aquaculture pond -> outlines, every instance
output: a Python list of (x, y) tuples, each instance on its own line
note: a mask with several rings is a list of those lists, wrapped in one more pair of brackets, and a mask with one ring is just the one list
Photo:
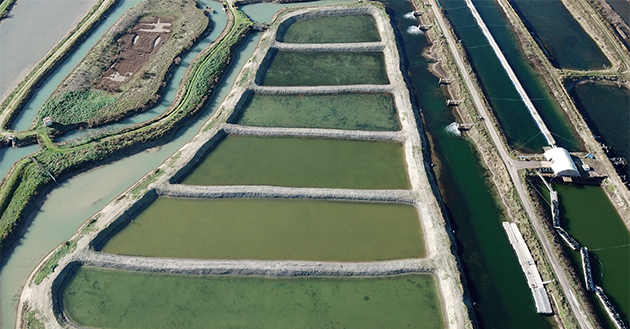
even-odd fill
[(560, 0), (547, 1), (529, 0), (510, 0), (510, 2), (543, 50), (554, 65), (561, 68), (583, 70), (596, 70), (612, 65), (594, 41), (573, 17)]
[(258, 77), (263, 79), (261, 84), (267, 86), (307, 86), (330, 85), (375, 84), (389, 84), (384, 61), (384, 55), (380, 52), (349, 53), (345, 52), (293, 52), (279, 51), (275, 55), (271, 64), (264, 77)]
[(328, 328), (444, 328), (444, 322), (435, 279), (429, 275), (404, 275), (392, 277), (357, 278), (329, 277), (331, 278), (224, 276), (193, 276), (137, 273), (91, 268), (79, 268), (63, 290), (62, 302), (66, 314), (72, 322), (81, 326), (105, 328)]
[(197, 199), (158, 198), (106, 243), (102, 251), (117, 254), (180, 258), (220, 259), (302, 260), (325, 261), (370, 261), (424, 257), (425, 250), (416, 207), (401, 204), (357, 203), (315, 200), (267, 199)]
[[(576, 186), (554, 185), (559, 194), (561, 218), (561, 224), (580, 244), (589, 248), (593, 273), (594, 282), (602, 287), (613, 302), (616, 309), (622, 316), (623, 321), (628, 324), (630, 313), (630, 280), (630, 235), (622, 220), (603, 190), (597, 186)], [(581, 269), (581, 262), (579, 252), (572, 253), (577, 268)], [(601, 319), (608, 319), (604, 310), (599, 306), (599, 302), (595, 302)], [(607, 327), (611, 328), (615, 327), (609, 323)]]
[[(548, 145), (488, 42), (478, 26), (464, 0), (440, 0), (443, 9), (453, 28), (465, 47), (467, 55), (493, 111), (497, 117), (508, 142), (512, 148), (525, 152), (542, 153), (542, 147)], [(473, 2), (527, 93), (559, 145), (570, 150), (581, 150), (583, 147), (580, 139), (551, 92), (546, 86), (543, 79), (530, 65), (527, 57), (523, 52), (519, 41), (503, 11), (499, 4), (493, 0), (475, 0)]]
[[(614, 146), (618, 157), (625, 157), (626, 160), (630, 160), (630, 90), (624, 87), (621, 87), (614, 83), (599, 83), (583, 82), (572, 86), (568, 85), (569, 92), (578, 108), (594, 135), (599, 136), (599, 140), (609, 146)], [(627, 165), (625, 168), (617, 168), (622, 175), (630, 175), (630, 169)]]
[(316, 187), (366, 189), (406, 189), (410, 187), (407, 176), (402, 144), (391, 142), (384, 142), (303, 138), (257, 137), (228, 135), (208, 155), (181, 183), (191, 185), (268, 185), (298, 187)]
[(270, 127), (290, 127), (365, 130), (376, 131), (399, 130), (400, 126), (392, 94), (346, 94), (324, 95), (274, 95), (250, 94), (241, 111), (236, 123), (244, 125)]
[(376, 42), (380, 41), (380, 36), (376, 27), (376, 23), (374, 19), (371, 15), (350, 15), (348, 16), (332, 16), (311, 18), (299, 20), (291, 24), (287, 29), (285, 33), (278, 32), (277, 40), (288, 43), (340, 43), (363, 42)]
[[(406, 62), (414, 98), (422, 112), (427, 131), (432, 137), (432, 148), (436, 155), (432, 158), (439, 182), (441, 194), (448, 212), (448, 221), (453, 229), (468, 294), (472, 301), (472, 311), (479, 328), (513, 329), (550, 328), (555, 327), (553, 318), (537, 314), (531, 293), (514, 253), (501, 224), (507, 218), (500, 208), (496, 190), (489, 185), (489, 173), (484, 168), (473, 145), (465, 138), (458, 137), (444, 130), (456, 120), (451, 111), (445, 104), (445, 94), (438, 85), (438, 79), (427, 70), (432, 62), (421, 56), (424, 49), (429, 46), (425, 36), (407, 30), (418, 25), (411, 13), (414, 9), (407, 1), (393, 0), (384, 0), (398, 33), (398, 41), (403, 46), (401, 55)], [(468, 10), (462, 0), (459, 4), (461, 12)]]

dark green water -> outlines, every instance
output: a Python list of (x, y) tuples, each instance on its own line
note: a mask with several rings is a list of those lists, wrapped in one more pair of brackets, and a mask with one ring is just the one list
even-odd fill
[[(589, 247), (595, 284), (599, 285), (603, 288), (626, 323), (628, 323), (630, 312), (630, 236), (623, 222), (603, 190), (596, 186), (576, 186), (554, 185), (554, 189), (558, 190), (561, 207), (561, 224), (580, 244)], [(601, 307), (597, 307), (601, 318), (607, 319), (607, 315)], [(575, 252), (573, 256), (580, 260), (579, 253)], [(610, 328), (614, 327), (609, 324)]]
[(612, 65), (594, 41), (573, 17), (560, 0), (549, 0), (545, 1), (533, 0), (510, 0), (510, 2), (543, 50), (555, 66), (561, 68), (583, 70), (599, 70)]
[(553, 327), (551, 318), (537, 314), (534, 306), (534, 302), (513, 250), (500, 223), (507, 218), (498, 209), (491, 195), (492, 189), (486, 183), (489, 173), (482, 171), (477, 153), (472, 145), (465, 139), (453, 136), (445, 132), (444, 128), (455, 120), (449, 108), (444, 105), (445, 99), (444, 93), (438, 86), (438, 79), (427, 70), (428, 61), (420, 56), (424, 48), (428, 46), (424, 36), (407, 34), (407, 28), (417, 23), (402, 16), (413, 10), (407, 1), (386, 0), (390, 15), (394, 17), (397, 30), (402, 31), (403, 54), (416, 101), (422, 111), (428, 133), (433, 137), (434, 151), (439, 159), (439, 182), (455, 233), (459, 255), (463, 261), (462, 265), (469, 292), (474, 303), (474, 314), (480, 327), (501, 329), (510, 328), (549, 328)]
[(276, 278), (221, 276), (200, 277), (175, 275), (134, 273), (85, 267), (79, 268), (63, 291), (63, 304), (66, 314), (74, 323), (82, 326), (104, 328), (348, 328), (420, 328), (432, 329), (445, 328), (435, 279), (429, 275), (411, 275), (371, 278)]
[(630, 2), (626, 0), (606, 0), (607, 3), (612, 7), (614, 11), (618, 13), (625, 22), (626, 24), (630, 25)]
[(389, 84), (385, 68), (383, 53), (369, 53), (315, 52), (277, 52), (262, 84), (266, 86), (308, 86), (331, 85), (374, 84)]
[[(627, 161), (630, 159), (630, 90), (624, 87), (620, 87), (615, 84), (607, 84), (586, 82), (578, 84), (573, 87), (569, 86), (569, 92), (575, 103), (594, 135), (600, 136), (600, 141), (610, 146), (615, 146), (617, 156), (625, 157)], [(630, 176), (630, 167), (617, 169), (620, 174)]]
[(326, 95), (271, 95), (251, 94), (236, 122), (245, 125), (271, 127), (287, 127), (368, 130), (372, 131), (401, 130), (392, 94), (348, 94)]
[(414, 206), (398, 204), (356, 203), (309, 200), (265, 199), (184, 199), (158, 198), (120, 232), (107, 242), (102, 251), (117, 254), (179, 258), (340, 261), (370, 261), (424, 257), (425, 251), (417, 210)]
[(362, 42), (376, 42), (380, 41), (380, 36), (378, 32), (374, 18), (370, 15), (351, 15), (349, 16), (342, 16), (320, 17), (296, 21), (295, 23), (291, 24), (284, 35), (278, 35), (277, 40), (289, 43), (339, 43)]
[(270, 138), (238, 136), (227, 136), (181, 183), (191, 185), (267, 185), (297, 187), (318, 187), (364, 189), (408, 189), (409, 185), (404, 158), (402, 143), (386, 142), (300, 138)]
[[(511, 147), (526, 152), (541, 153), (546, 142), (492, 49), (463, 0), (442, 0), (440, 2), (457, 35), (465, 46), (469, 60), (481, 83), (483, 89)], [(527, 62), (527, 58), (521, 50), (518, 40), (500, 6), (493, 0), (474, 0), (474, 4), (500, 47), (518, 78), (559, 145), (571, 150), (583, 149), (579, 138), (541, 78)]]

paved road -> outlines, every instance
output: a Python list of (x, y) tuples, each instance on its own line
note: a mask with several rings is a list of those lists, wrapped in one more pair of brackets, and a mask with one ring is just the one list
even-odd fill
[[(517, 169), (503, 144), (497, 129), (490, 120), (484, 120), (486, 126), (494, 143), (498, 150), (501, 157), (505, 164), (523, 205), (535, 231), (551, 264), (557, 279), (581, 328), (587, 329), (593, 327), (582, 307), (575, 296), (575, 293), (568, 281), (567, 275), (563, 270), (550, 242), (545, 234), (541, 224), (538, 220), (532, 204), (528, 196), (518, 175)], [(435, 0), (430, 0), (432, 9), (437, 19), (438, 24), (443, 33), (446, 38), (449, 48), (454, 58), (475, 105), (482, 117), (490, 117), (488, 109), (485, 106), (467, 70), (463, 60), (457, 49), (455, 40), (448, 30), (443, 16)]]

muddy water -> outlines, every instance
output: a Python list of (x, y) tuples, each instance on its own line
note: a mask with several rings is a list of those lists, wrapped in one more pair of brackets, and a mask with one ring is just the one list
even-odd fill
[[(111, 11), (107, 18), (100, 23), (97, 28), (93, 30), (89, 37), (78, 47), (41, 83), (41, 87), (32, 95), (30, 99), (24, 106), (13, 122), (11, 128), (18, 131), (28, 129), (31, 125), (37, 113), (54, 90), (86, 54), (89, 50), (122, 14), (134, 5), (141, 2), (141, 0), (126, 0), (119, 3), (115, 9)], [(24, 21), (23, 25), (28, 25), (28, 22), (36, 22), (30, 20)], [(17, 47), (22, 51), (26, 48)]]
[(435, 329), (444, 327), (435, 279), (428, 275), (409, 275), (374, 278), (274, 278), (231, 276), (200, 277), (119, 272), (86, 267), (80, 268), (65, 289), (63, 296), (63, 304), (71, 320), (82, 326), (109, 328), (317, 328), (412, 328)]
[(455, 119), (450, 109), (444, 105), (446, 99), (438, 84), (438, 80), (426, 69), (430, 62), (418, 55), (428, 46), (424, 35), (406, 33), (407, 29), (418, 23), (403, 16), (413, 10), (407, 1), (387, 0), (385, 2), (394, 18), (404, 50), (401, 55), (405, 59), (415, 101), (422, 110), (427, 132), (433, 137), (434, 147), (433, 151), (437, 154), (436, 164), (439, 169), (439, 182), (443, 196), (455, 234), (459, 255), (462, 260), (463, 273), (472, 299), (474, 315), (481, 328), (521, 328), (525, 329), (553, 327), (550, 318), (536, 314), (533, 299), (517, 260), (501, 225), (507, 218), (498, 208), (492, 193), (497, 193), (488, 185), (487, 178), (489, 174), (482, 169), (479, 158), (473, 145), (464, 138), (460, 138), (445, 131), (445, 127), (452, 123)]
[(370, 15), (353, 15), (349, 16), (344, 16), (322, 17), (297, 21), (291, 25), (283, 36), (278, 35), (277, 40), (290, 43), (337, 43), (360, 42), (379, 42), (380, 38), (374, 18)]
[(236, 122), (243, 125), (271, 127), (285, 127), (318, 128), (382, 131), (391, 130), (401, 130), (392, 94), (349, 94), (327, 95), (273, 95), (251, 94)]
[(33, 153), (39, 149), (39, 145), (30, 145), (30, 146), (18, 148), (13, 148), (9, 147), (0, 149), (0, 177), (4, 177), (4, 176), (9, 170), (12, 165), (21, 158)]
[(48, 52), (56, 44), (81, 20), (93, 5), (98, 2), (95, 0), (21, 0), (16, 2), (9, 13), (9, 17), (0, 21), (0, 102), (4, 100), (8, 95), (28, 73)]
[(260, 35), (251, 36), (240, 50), (228, 77), (222, 85), (216, 97), (194, 123), (181, 129), (172, 140), (160, 147), (152, 149), (69, 179), (49, 194), (46, 201), (34, 218), (32, 223), (25, 235), (10, 256), (3, 259), (0, 271), (0, 299), (2, 315), (2, 329), (13, 328), (16, 311), (16, 301), (27, 276), (44, 256), (58, 245), (70, 238), (83, 222), (148, 172), (156, 167), (195, 135), (228, 93), (240, 69), (253, 52)]
[(587, 70), (595, 70), (610, 66), (611, 64), (593, 40), (573, 17), (560, 0), (548, 1), (522, 0), (510, 0), (512, 4), (536, 40), (555, 66), (568, 69)]
[(385, 67), (383, 52), (377, 53), (307, 52), (291, 52), (281, 51), (276, 54), (273, 61), (260, 84), (267, 86), (312, 86), (366, 84), (389, 84)]
[(225, 199), (209, 200), (158, 198), (104, 245), (103, 252), (118, 254), (178, 258), (221, 259), (300, 260), (325, 261), (371, 261), (423, 257), (425, 252), (417, 210), (413, 206), (397, 204), (355, 203), (309, 200), (263, 199)]
[(313, 187), (363, 189), (409, 189), (409, 182), (407, 177), (402, 144), (391, 142), (383, 142), (302, 138), (283, 138), (236, 136), (230, 135), (218, 144), (181, 183), (189, 185), (266, 185), (296, 187)]

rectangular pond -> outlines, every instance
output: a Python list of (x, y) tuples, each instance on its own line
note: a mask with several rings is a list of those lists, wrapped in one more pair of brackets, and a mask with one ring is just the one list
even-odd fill
[(443, 314), (435, 280), (431, 275), (410, 275), (368, 278), (312, 278), (301, 277), (287, 278), (216, 276), (199, 277), (192, 276), (138, 273), (91, 268), (79, 268), (63, 290), (62, 302), (66, 314), (74, 323), (85, 327), (108, 328), (305, 328), (413, 328), (431, 329), (444, 328)]
[(406, 189), (410, 187), (405, 165), (403, 145), (393, 142), (320, 139), (309, 138), (256, 137), (228, 135), (183, 179), (182, 184), (195, 185), (267, 185), (297, 187), (315, 187), (365, 189)]
[(282, 42), (291, 43), (341, 43), (364, 42), (376, 42), (380, 41), (380, 36), (376, 27), (376, 23), (372, 15), (363, 15), (337, 16), (318, 17), (299, 20), (293, 23), (287, 28), (285, 33), (278, 32), (277, 40)]
[(561, 68), (581, 70), (596, 70), (611, 66), (611, 64), (595, 42), (574, 18), (560, 0), (550, 1), (526, 0), (509, 0), (534, 38), (554, 65)]
[(392, 94), (347, 94), (325, 95), (272, 95), (250, 94), (235, 123), (244, 125), (270, 127), (289, 127), (339, 129), (381, 131), (388, 131), (401, 130)]
[(352, 53), (336, 52), (287, 52), (281, 51), (276, 53), (261, 85), (270, 86), (308, 86), (331, 85), (376, 84), (389, 84), (385, 66), (383, 53), (379, 52)]
[(370, 261), (424, 257), (425, 249), (417, 210), (414, 206), (400, 204), (360, 203), (314, 200), (274, 199), (194, 199), (158, 198), (105, 244), (103, 252), (118, 254), (160, 257), (208, 259), (308, 260), (317, 261)]

